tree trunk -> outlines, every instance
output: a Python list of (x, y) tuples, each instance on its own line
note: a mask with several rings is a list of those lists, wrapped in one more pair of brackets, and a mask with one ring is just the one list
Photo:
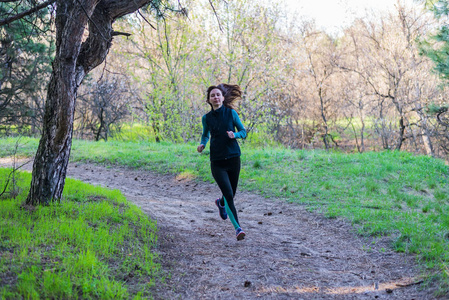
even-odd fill
[[(144, 5), (151, 2), (150, 0), (80, 0), (74, 1), (58, 0), (56, 14), (56, 52), (51, 79), (48, 87), (42, 135), (34, 162), (30, 190), (26, 202), (31, 205), (48, 204), (52, 201), (61, 200), (71, 148), (76, 94), (79, 86), (87, 73), (104, 61), (111, 45), (113, 29), (112, 24), (115, 19), (135, 11)], [(89, 37), (82, 43), (85, 29), (89, 24)]]
[(360, 129), (361, 139), (361, 151), (359, 152), (363, 153), (365, 149), (364, 139), (365, 123), (363, 118), (361, 118), (361, 120), (362, 128)]
[(67, 166), (70, 154), (76, 92), (82, 78), (77, 78), (77, 59), (80, 51), (82, 38), (88, 19), (85, 13), (73, 3), (58, 1), (56, 21), (57, 39), (56, 57), (53, 63), (53, 70), (48, 89), (42, 135), (34, 162), (30, 190), (26, 203), (32, 205), (47, 204), (51, 201), (61, 198), (65, 180)]
[(399, 135), (397, 143), (396, 148), (395, 150), (400, 151), (402, 147), (403, 143), (405, 140), (405, 131), (406, 127), (404, 123), (404, 117), (401, 111), (401, 116), (399, 120)]
[(324, 101), (321, 86), (318, 91), (318, 93), (320, 101), (320, 108), (321, 116), (323, 120), (324, 133), (322, 136), (322, 137), (325, 147), (326, 150), (329, 150), (330, 147), (327, 139), (329, 134), (328, 133), (328, 126), (326, 118), (325, 113)]
[(430, 156), (435, 156), (434, 151), (431, 139), (430, 137), (431, 137), (427, 123), (427, 116), (425, 116), (421, 113), (420, 112), (421, 122), (421, 128), (422, 138), (425, 150), (427, 155)]
[(70, 154), (72, 135), (74, 104), (71, 93), (67, 93), (61, 96), (60, 92), (62, 87), (57, 85), (64, 85), (68, 82), (63, 82), (61, 77), (56, 74), (53, 74), (48, 92), (46, 113), (44, 120), (44, 128), (34, 162), (30, 192), (27, 199), (27, 204), (48, 204), (50, 201), (61, 198), (65, 180), (67, 166)]
[(415, 106), (415, 110), (419, 117), (420, 128), (424, 149), (425, 151), (428, 156), (433, 156), (435, 155), (433, 146), (431, 138), (431, 132), (429, 131), (428, 122), (428, 118), (426, 114), (422, 111), (424, 110), (420, 102), (421, 94), (418, 84), (415, 89), (416, 93)]

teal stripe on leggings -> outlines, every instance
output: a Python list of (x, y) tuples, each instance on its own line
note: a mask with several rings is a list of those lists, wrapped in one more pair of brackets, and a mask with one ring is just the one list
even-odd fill
[(240, 226), (237, 222), (232, 212), (229, 207), (227, 202), (224, 196), (223, 195), (223, 199), (225, 203), (225, 208), (227, 213), (229, 217), (231, 222), (233, 225), (235, 229), (239, 228)]

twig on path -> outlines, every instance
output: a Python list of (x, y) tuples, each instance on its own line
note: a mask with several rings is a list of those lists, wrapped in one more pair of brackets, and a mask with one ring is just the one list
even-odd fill
[(418, 280), (420, 281), (413, 282), (406, 284), (401, 284), (397, 283), (396, 286), (401, 287), (406, 287), (414, 285), (416, 285), (420, 284), (424, 282), (423, 280)]

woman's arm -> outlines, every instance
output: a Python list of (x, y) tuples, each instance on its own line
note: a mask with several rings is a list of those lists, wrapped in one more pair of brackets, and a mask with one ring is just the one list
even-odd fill
[(242, 139), (246, 138), (247, 134), (246, 130), (243, 125), (236, 111), (234, 110), (232, 110), (233, 123), (237, 130), (237, 132), (232, 132), (232, 133), (234, 137), (231, 137), (230, 132), (228, 132), (228, 136), (231, 138), (242, 138)]
[(200, 145), (197, 147), (197, 151), (201, 153), (204, 149), (209, 140), (209, 134), (210, 134), (208, 126), (206, 120), (206, 115), (203, 115), (202, 119), (203, 133), (202, 131), (201, 141)]

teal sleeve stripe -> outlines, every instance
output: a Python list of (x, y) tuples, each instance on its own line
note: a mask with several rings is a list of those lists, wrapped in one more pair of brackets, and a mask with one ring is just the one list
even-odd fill
[(234, 110), (232, 110), (232, 114), (234, 126), (237, 128), (237, 132), (235, 133), (234, 134), (235, 138), (239, 138), (243, 139), (246, 138), (247, 134), (246, 130), (243, 125), (236, 111)]
[(209, 136), (210, 132), (206, 121), (206, 115), (203, 115), (202, 120), (203, 131), (202, 133), (201, 140), (201, 144), (205, 146), (208, 142), (209, 140)]
[(223, 195), (223, 199), (225, 203), (225, 208), (229, 218), (231, 222), (235, 229), (239, 228), (240, 226), (237, 222), (232, 212), (229, 207), (227, 202), (224, 196)]

